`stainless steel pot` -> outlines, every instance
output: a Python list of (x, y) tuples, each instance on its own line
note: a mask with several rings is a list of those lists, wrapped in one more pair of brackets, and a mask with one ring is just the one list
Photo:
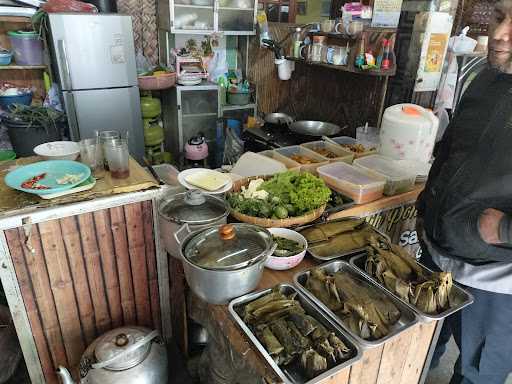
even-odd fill
[(193, 190), (176, 194), (172, 193), (165, 197), (158, 207), (160, 230), (162, 240), (166, 251), (174, 257), (179, 258), (180, 252), (180, 248), (175, 239), (174, 234), (183, 228), (184, 223), (188, 225), (188, 230), (192, 232), (198, 231), (213, 225), (225, 224), (229, 212), (229, 208), (225, 200), (209, 195), (203, 194), (197, 190)]
[[(159, 384), (168, 382), (167, 365), (167, 354), (166, 347), (160, 337), (158, 331), (136, 326), (126, 326), (109, 331), (96, 339), (85, 351), (80, 361), (80, 384), (114, 384), (118, 383), (129, 384)], [(63, 367), (59, 367), (57, 373), (64, 384), (75, 384), (68, 370)]]
[(331, 136), (336, 134), (341, 131), (341, 127), (335, 124), (330, 123), (326, 122), (316, 121), (311, 121), (306, 120), (302, 121), (296, 121), (290, 124), (289, 127), (291, 131), (302, 135), (313, 136), (317, 137), (326, 136)]
[(188, 234), (182, 241), (179, 237), (184, 230), (175, 234), (176, 240), (181, 246), (181, 253), (186, 280), (192, 291), (201, 298), (211, 304), (225, 304), (231, 299), (247, 293), (255, 289), (261, 278), (266, 260), (273, 252), (275, 248), (270, 232), (256, 225), (236, 223), (211, 227), (201, 231)]

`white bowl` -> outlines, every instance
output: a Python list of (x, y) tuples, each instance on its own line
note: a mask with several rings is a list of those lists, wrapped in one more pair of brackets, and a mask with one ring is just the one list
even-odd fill
[(268, 228), (269, 232), (273, 235), (295, 241), (303, 245), (304, 246), (304, 250), (298, 254), (286, 257), (269, 256), (265, 263), (265, 267), (275, 270), (286, 270), (291, 269), (300, 264), (304, 257), (308, 246), (307, 241), (301, 234), (295, 231), (289, 229), (283, 228)]
[(43, 157), (47, 160), (76, 160), (80, 153), (80, 149), (79, 144), (71, 141), (56, 141), (54, 142), (50, 142), (38, 145), (33, 149), (36, 154)]

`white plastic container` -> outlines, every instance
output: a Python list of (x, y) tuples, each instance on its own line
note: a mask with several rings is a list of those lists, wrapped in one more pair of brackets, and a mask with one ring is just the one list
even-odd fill
[[(328, 163), (327, 159), (317, 153), (310, 150), (306, 148), (297, 145), (286, 147), (278, 148), (274, 150), (276, 154), (274, 158), (279, 161), (283, 158), (294, 161), (295, 163), (299, 164), (301, 171), (306, 171), (311, 173), (316, 174), (317, 168)], [(311, 163), (304, 163), (297, 159), (297, 156), (302, 158), (311, 160)]]
[(382, 197), (384, 188), (386, 181), (384, 177), (372, 175), (368, 172), (360, 168), (340, 162), (337, 162), (319, 167), (317, 171), (320, 177), (334, 190), (353, 199), (356, 204), (364, 204), (378, 199)]
[[(341, 146), (346, 150), (354, 153), (354, 158), (358, 158), (370, 155), (376, 153), (376, 146), (374, 150), (374, 148), (364, 144), (351, 137), (347, 136), (339, 136), (341, 137), (332, 138), (330, 139), (337, 143)], [(351, 149), (351, 146), (358, 145), (358, 144), (364, 147), (365, 150), (362, 152), (358, 152)]]
[(258, 154), (275, 160), (285, 165), (288, 170), (300, 170), (300, 164), (288, 158), (278, 154), (275, 150), (264, 150), (266, 151), (258, 152)]
[(413, 189), (415, 183), (416, 175), (410, 171), (401, 169), (397, 163), (397, 161), (378, 155), (373, 155), (354, 160), (354, 165), (374, 175), (386, 178), (386, 182), (383, 194), (389, 196), (407, 192)]
[(411, 104), (397, 104), (386, 109), (383, 116), (380, 132), (380, 140), (379, 153), (385, 156), (400, 160), (411, 160), (426, 163), (431, 159), (439, 123), (438, 119), (433, 112), (417, 105)]
[[(339, 161), (351, 164), (354, 158), (354, 153), (338, 145), (328, 142), (320, 140), (301, 144), (301, 146), (310, 150), (311, 150), (325, 158), (326, 161), (333, 162)], [(334, 156), (328, 156), (321, 153), (322, 150), (326, 150)]]

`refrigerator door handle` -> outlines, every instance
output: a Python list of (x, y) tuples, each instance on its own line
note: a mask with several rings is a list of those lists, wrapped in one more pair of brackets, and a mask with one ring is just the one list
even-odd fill
[(76, 141), (80, 140), (80, 134), (77, 115), (76, 116), (76, 111), (73, 94), (70, 92), (63, 92), (63, 97), (65, 102), (66, 110), (66, 114), (67, 114), (70, 133), (70, 138), (72, 141)]
[(71, 74), (67, 56), (65, 41), (63, 40), (58, 40), (57, 42), (59, 62), (61, 63), (63, 75), (62, 81), (63, 85), (66, 90), (72, 90), (72, 85)]

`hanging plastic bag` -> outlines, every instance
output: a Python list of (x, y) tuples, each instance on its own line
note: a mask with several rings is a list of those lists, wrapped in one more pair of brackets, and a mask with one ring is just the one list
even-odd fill
[(469, 30), (469, 26), (466, 26), (461, 32), (460, 36), (451, 37), (449, 43), (449, 47), (452, 52), (461, 54), (465, 53), (469, 53), (473, 52), (477, 44), (477, 41), (467, 36)]
[(224, 149), (223, 164), (226, 165), (234, 165), (238, 160), (244, 151), (244, 143), (234, 132), (231, 128), (226, 128), (226, 137)]
[(93, 4), (86, 3), (81, 1), (73, 0), (49, 0), (40, 7), (44, 10), (49, 13), (68, 12), (96, 13), (99, 11)]
[(209, 61), (207, 69), (209, 76), (209, 80), (213, 82), (217, 82), (219, 78), (224, 76), (224, 74), (228, 72), (228, 69), (226, 57), (226, 51), (222, 49), (217, 48), (213, 48), (213, 58)]

